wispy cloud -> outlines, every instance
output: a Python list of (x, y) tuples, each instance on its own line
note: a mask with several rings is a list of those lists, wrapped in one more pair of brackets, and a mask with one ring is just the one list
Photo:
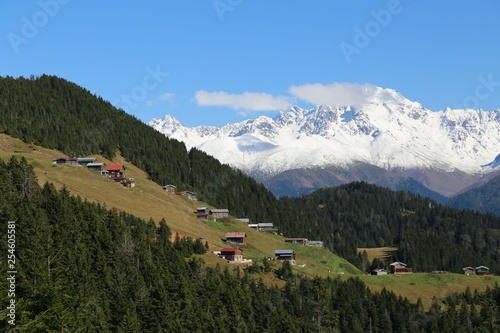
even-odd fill
[(376, 87), (370, 84), (358, 84), (334, 82), (334, 83), (324, 85), (319, 83), (299, 85), (290, 87), (289, 92), (296, 97), (300, 99), (316, 105), (353, 106), (363, 104), (373, 92)]
[(174, 95), (176, 94), (167, 92), (157, 98), (160, 100), (167, 101), (172, 99), (176, 96)]
[(281, 96), (274, 96), (268, 93), (252, 92), (246, 92), (239, 94), (231, 94), (223, 91), (213, 92), (208, 92), (204, 90), (200, 90), (195, 93), (195, 99), (199, 107), (200, 106), (212, 106), (227, 107), (238, 110), (259, 111), (273, 111), (286, 109), (293, 105), (293, 100), (291, 97)]

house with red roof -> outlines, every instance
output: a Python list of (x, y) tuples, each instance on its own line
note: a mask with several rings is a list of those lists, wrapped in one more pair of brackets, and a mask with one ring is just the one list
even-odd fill
[(243, 256), (242, 252), (244, 252), (239, 248), (222, 248), (220, 252), (220, 256), (230, 261), (241, 261), (243, 260)]
[(124, 176), (125, 168), (123, 164), (111, 164), (107, 166), (106, 165), (106, 170), (108, 173), (108, 177), (111, 179), (118, 181), (122, 180), (126, 177)]

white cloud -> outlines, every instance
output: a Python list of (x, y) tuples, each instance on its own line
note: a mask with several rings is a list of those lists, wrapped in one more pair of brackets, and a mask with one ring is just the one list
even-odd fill
[(313, 84), (307, 84), (290, 87), (289, 92), (296, 97), (300, 99), (316, 105), (356, 106), (365, 103), (368, 97), (372, 95), (376, 87), (370, 84), (358, 84), (334, 82), (326, 85), (317, 83)]
[(167, 101), (172, 99), (176, 96), (174, 95), (176, 94), (172, 93), (167, 92), (157, 98), (160, 100)]
[(239, 94), (231, 94), (223, 91), (213, 92), (208, 92), (204, 90), (200, 90), (195, 93), (195, 99), (199, 106), (219, 106), (232, 108), (238, 110), (261, 111), (270, 111), (287, 109), (294, 104), (292, 98), (284, 96), (275, 96), (266, 93), (246, 92)]

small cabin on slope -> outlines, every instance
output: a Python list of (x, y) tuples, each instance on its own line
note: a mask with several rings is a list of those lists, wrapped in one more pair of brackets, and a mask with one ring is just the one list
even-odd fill
[(229, 216), (229, 210), (227, 209), (212, 209), (211, 211), (210, 209), (210, 214), (215, 218), (228, 218)]
[(477, 275), (481, 276), (488, 275), (489, 273), (489, 268), (485, 266), (479, 266), (475, 268), (476, 274)]
[(185, 197), (190, 200), (195, 201), (197, 201), (198, 200), (197, 195), (196, 193), (189, 191), (183, 190), (185, 191), (180, 191), (175, 193), (176, 195), (180, 195)]
[(278, 260), (283, 260), (290, 261), (292, 264), (295, 263), (295, 251), (293, 250), (275, 250), (275, 259)]
[(220, 256), (227, 260), (232, 261), (242, 261), (243, 259), (242, 250), (239, 248), (222, 248), (220, 252)]
[(469, 267), (464, 267), (463, 270), (465, 275), (475, 275), (476, 273), (476, 271), (474, 267), (467, 266)]
[(390, 264), (391, 268), (391, 273), (394, 274), (405, 274), (412, 273), (412, 268), (409, 267), (404, 263), (398, 261)]
[(87, 168), (92, 171), (100, 173), (104, 170), (106, 165), (103, 163), (90, 163), (86, 164)]
[(247, 236), (245, 232), (227, 232), (225, 236), (226, 240), (229, 242), (237, 244), (245, 244), (245, 239)]
[(176, 191), (176, 186), (172, 185), (173, 184), (169, 184), (164, 186), (163, 185), (163, 189), (168, 193), (174, 194)]
[(113, 179), (111, 180), (119, 181), (123, 180), (125, 178), (124, 174), (125, 170), (125, 168), (123, 164), (111, 164), (106, 167), (106, 171), (108, 172), (108, 178)]

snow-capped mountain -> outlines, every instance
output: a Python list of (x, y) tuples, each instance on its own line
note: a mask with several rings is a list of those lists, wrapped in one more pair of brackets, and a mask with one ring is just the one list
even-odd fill
[(492, 111), (465, 109), (454, 110), (450, 109), (434, 112), (423, 107), (420, 103), (410, 101), (394, 90), (375, 87), (363, 104), (355, 107), (342, 107), (321, 105), (311, 109), (293, 107), (287, 112), (280, 112), (273, 119), (265, 116), (219, 127), (203, 126), (192, 128), (185, 127), (174, 118), (168, 115), (163, 119), (154, 119), (148, 124), (167, 136), (184, 142), (188, 148), (196, 147), (220, 160), (264, 181), (290, 170), (321, 169), (334, 167), (346, 170), (356, 164), (370, 165), (405, 176), (426, 178), (424, 170), (432, 170), (433, 174), (459, 173), (468, 176), (462, 179), (465, 183), (448, 190), (426, 185), (426, 180), (419, 181), (434, 190), (446, 195), (450, 195), (469, 185), (481, 175), (498, 169), (498, 161), (494, 159), (500, 152), (500, 110)]

